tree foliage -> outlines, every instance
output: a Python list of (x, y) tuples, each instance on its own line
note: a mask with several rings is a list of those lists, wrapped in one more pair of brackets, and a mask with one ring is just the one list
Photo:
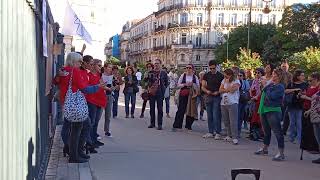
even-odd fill
[(311, 48), (306, 48), (306, 50), (301, 52), (296, 53), (288, 59), (290, 64), (293, 69), (304, 69), (307, 74), (311, 74), (313, 72), (319, 72), (320, 70), (320, 48), (319, 48), (309, 47)]
[(244, 48), (240, 48), (239, 54), (237, 56), (237, 61), (229, 61), (231, 60), (226, 61), (222, 64), (223, 68), (229, 68), (235, 66), (241, 67), (239, 69), (252, 70), (262, 66), (263, 64), (261, 58), (259, 54), (255, 52), (251, 54), (251, 50), (247, 51), (248, 50)]
[[(269, 38), (274, 36), (276, 33), (276, 28), (274, 25), (268, 24), (263, 25), (257, 24), (252, 24), (250, 32), (250, 48), (252, 52), (256, 52), (260, 54), (262, 54), (264, 48), (264, 44)], [(237, 54), (239, 53), (239, 49), (247, 47), (248, 37), (248, 26), (241, 26), (232, 30), (229, 35), (229, 60), (230, 62), (237, 61)], [(216, 58), (218, 62), (225, 62), (227, 58), (227, 43), (225, 40), (225, 42), (217, 47), (215, 51)], [(227, 40), (227, 37), (224, 38)]]

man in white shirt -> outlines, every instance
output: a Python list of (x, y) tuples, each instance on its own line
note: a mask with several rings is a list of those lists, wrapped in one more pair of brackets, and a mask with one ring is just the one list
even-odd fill
[(136, 75), (138, 82), (139, 87), (142, 79), (142, 74), (138, 68), (136, 74)]

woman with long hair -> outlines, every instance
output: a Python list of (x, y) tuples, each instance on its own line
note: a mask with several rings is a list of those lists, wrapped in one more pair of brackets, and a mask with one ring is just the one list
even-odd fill
[[(281, 107), (284, 95), (285, 88), (284, 83), (284, 72), (280, 69), (275, 69), (273, 75), (272, 82), (268, 85), (263, 88), (260, 103), (259, 109), (259, 113), (261, 117), (261, 121), (264, 133), (263, 147), (255, 152), (256, 155), (267, 155), (271, 139), (271, 130), (273, 131), (276, 137), (278, 144), (278, 149), (279, 151), (273, 158), (274, 161), (281, 161), (285, 159), (284, 152), (284, 138), (281, 125), (282, 116)], [(266, 85), (265, 83), (261, 85)]]
[(131, 118), (134, 118), (135, 105), (136, 101), (136, 93), (139, 91), (138, 82), (137, 78), (135, 74), (133, 74), (134, 70), (133, 67), (129, 67), (131, 66), (127, 67), (125, 71), (126, 75), (124, 78), (124, 80), (125, 86), (123, 91), (125, 98), (125, 106), (126, 118), (129, 118), (129, 105), (131, 101), (131, 109), (130, 114), (131, 112)]
[(237, 145), (239, 141), (238, 140), (238, 107), (240, 94), (239, 93), (240, 82), (232, 69), (226, 69), (224, 72), (224, 78), (221, 84), (219, 91), (222, 97), (221, 104), (221, 113), (222, 121), (224, 122), (226, 130), (227, 130), (227, 135), (224, 140), (229, 141), (233, 140), (232, 141), (234, 145)]

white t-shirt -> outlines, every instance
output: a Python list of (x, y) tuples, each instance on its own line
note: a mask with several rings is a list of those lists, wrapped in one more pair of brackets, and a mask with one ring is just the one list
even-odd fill
[[(222, 96), (221, 105), (227, 105), (238, 104), (239, 102), (240, 93), (239, 92), (239, 88), (238, 90), (232, 93), (231, 92), (227, 93), (223, 93), (221, 96)], [(239, 84), (240, 86), (240, 81), (237, 79), (234, 81), (230, 83), (225, 82), (225, 78), (221, 83), (223, 86), (224, 84), (224, 88), (228, 88), (236, 84)]]
[[(186, 82), (185, 83), (193, 82), (193, 75), (186, 75)], [(180, 87), (184, 87), (182, 86), (182, 82), (183, 80), (184, 74), (182, 74), (179, 79), (178, 82), (178, 86)], [(197, 76), (195, 76), (196, 84), (199, 88), (200, 86), (199, 80)]]
[(104, 74), (102, 76), (103, 82), (105, 82), (105, 84), (110, 85), (112, 85), (113, 81), (113, 75), (110, 75), (108, 76)]
[(140, 72), (136, 72), (136, 76), (138, 81), (141, 81), (142, 79), (142, 73)]

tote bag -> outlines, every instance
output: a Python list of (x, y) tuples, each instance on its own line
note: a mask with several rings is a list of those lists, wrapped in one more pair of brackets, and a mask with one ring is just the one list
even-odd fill
[(86, 100), (84, 95), (79, 89), (75, 92), (73, 94), (72, 89), (72, 87), (73, 71), (72, 72), (69, 83), (68, 89), (66, 95), (64, 106), (64, 115), (67, 121), (74, 122), (83, 122), (87, 120), (88, 116), (88, 108)]

